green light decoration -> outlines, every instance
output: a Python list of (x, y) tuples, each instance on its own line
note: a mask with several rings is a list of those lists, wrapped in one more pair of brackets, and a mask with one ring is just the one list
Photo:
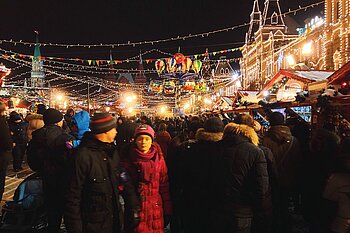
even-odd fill
[(270, 90), (268, 90), (270, 94), (277, 94), (278, 90), (282, 87), (288, 82), (289, 78), (287, 77), (283, 77), (280, 81), (275, 83)]

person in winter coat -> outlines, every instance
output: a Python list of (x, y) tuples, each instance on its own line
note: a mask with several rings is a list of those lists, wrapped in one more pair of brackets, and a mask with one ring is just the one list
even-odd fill
[(276, 214), (280, 219), (275, 221), (276, 232), (287, 232), (291, 230), (288, 209), (288, 201), (290, 197), (299, 193), (301, 184), (301, 170), (303, 162), (303, 159), (299, 142), (296, 138), (292, 136), (290, 129), (285, 124), (284, 114), (278, 112), (274, 112), (269, 116), (270, 128), (264, 136), (262, 145), (268, 148), (272, 151), (275, 161), (278, 175), (277, 179), (279, 186), (279, 205), (275, 206)]
[(322, 232), (329, 224), (329, 218), (324, 208), (326, 203), (322, 195), (328, 179), (336, 170), (337, 166), (335, 159), (339, 150), (340, 139), (339, 136), (334, 133), (323, 128), (318, 128), (320, 129), (313, 130), (310, 142), (310, 153), (306, 159), (303, 179), (304, 186), (302, 191), (303, 211), (304, 217), (309, 224), (310, 232), (314, 233)]
[(171, 138), (170, 134), (166, 131), (167, 127), (168, 126), (164, 123), (161, 123), (159, 126), (158, 132), (155, 135), (155, 140), (160, 146), (162, 150), (163, 154), (166, 160), (167, 157), (167, 154), (168, 148), (172, 138)]
[(72, 136), (64, 132), (62, 128), (63, 122), (63, 116), (57, 109), (47, 109), (43, 115), (45, 126), (33, 132), (33, 138), (29, 143), (27, 148), (28, 160), (29, 166), (31, 161), (41, 150), (43, 154), (39, 161), (34, 161), (40, 164), (40, 171), (43, 181), (43, 191), (48, 213), (48, 230), (50, 233), (59, 231), (63, 214), (64, 192), (66, 191), (67, 181), (66, 173), (67, 165), (67, 151), (66, 142), (74, 139)]
[(66, 114), (64, 116), (64, 124), (63, 128), (66, 132), (70, 132), (72, 130), (73, 124), (73, 118), (75, 114), (75, 112), (72, 108), (68, 108), (70, 109), (67, 109)]
[(121, 187), (123, 196), (128, 210), (131, 214), (130, 218), (124, 220), (130, 222), (134, 226), (138, 224), (139, 220), (139, 204), (134, 187), (128, 174), (119, 165), (119, 155), (114, 140), (116, 133), (116, 123), (114, 118), (108, 113), (96, 113), (90, 123), (91, 132), (87, 132), (84, 136), (80, 145), (74, 155), (74, 163), (70, 170), (71, 180), (66, 197), (65, 218), (66, 229), (70, 233), (122, 233), (121, 226), (123, 223), (121, 219), (122, 211), (119, 201), (119, 191), (118, 186)]
[(15, 172), (17, 172), (21, 170), (23, 170), (22, 165), (22, 164), (24, 157), (27, 143), (26, 136), (27, 123), (23, 122), (23, 121), (20, 115), (16, 112), (11, 112), (9, 121), (9, 125), (13, 140), (15, 144), (15, 145), (12, 151), (13, 161), (13, 168)]
[(215, 190), (214, 197), (215, 202), (212, 213), (212, 232), (229, 233), (250, 233), (251, 224), (255, 211), (264, 209), (264, 202), (269, 190), (269, 183), (266, 160), (263, 152), (258, 146), (259, 139), (254, 129), (246, 125), (240, 124), (230, 123), (225, 127), (223, 138), (218, 144), (220, 150), (212, 174), (216, 179), (212, 183)]
[(201, 233), (212, 232), (210, 228), (210, 218), (211, 208), (213, 204), (213, 194), (210, 185), (210, 181), (214, 178), (212, 173), (215, 159), (216, 159), (219, 147), (218, 147), (217, 142), (222, 139), (224, 126), (222, 121), (217, 117), (212, 117), (205, 121), (204, 127), (197, 130), (195, 138), (196, 138), (196, 142), (191, 145), (186, 152), (185, 156), (183, 156), (183, 162), (184, 166), (183, 170), (183, 198), (184, 206), (186, 206), (186, 212), (184, 215), (184, 227), (186, 233)]
[[(255, 212), (252, 227), (252, 233), (263, 232), (261, 233), (266, 233), (270, 232), (272, 228), (272, 224), (274, 223), (273, 218), (273, 206), (278, 205), (278, 199), (279, 195), (278, 193), (279, 187), (277, 179), (278, 173), (277, 175), (277, 170), (274, 157), (270, 149), (259, 144), (259, 148), (263, 151), (267, 164), (268, 177), (269, 181), (269, 189), (265, 199), (264, 204), (263, 202), (264, 207), (261, 212)], [(261, 129), (260, 123), (255, 120), (251, 115), (245, 114), (238, 114), (234, 119), (234, 123), (246, 125), (254, 129), (255, 132), (259, 132)], [(258, 134), (259, 140), (260, 144), (260, 138)]]
[(3, 102), (0, 102), (0, 200), (2, 200), (2, 197), (4, 192), (5, 184), (5, 180), (8, 164), (11, 158), (11, 150), (13, 145), (9, 127), (5, 116), (6, 106)]
[(125, 145), (126, 145), (132, 142), (135, 130), (138, 126), (139, 124), (136, 123), (134, 118), (132, 118), (118, 126), (118, 133), (116, 137), (116, 140), (119, 152)]
[(188, 126), (188, 131), (185, 137), (181, 135), (174, 138), (168, 149), (168, 154), (166, 162), (168, 167), (169, 183), (171, 198), (173, 205), (173, 213), (170, 224), (172, 233), (184, 233), (184, 215), (187, 210), (186, 206), (183, 200), (183, 184), (186, 179), (184, 175), (184, 169), (186, 166), (185, 162), (193, 144), (197, 142), (195, 138), (196, 133), (198, 129), (203, 128), (203, 124), (198, 121), (191, 121)]
[(32, 132), (43, 127), (44, 127), (43, 114), (44, 113), (46, 109), (45, 105), (41, 104), (39, 104), (37, 108), (38, 108), (37, 113), (35, 114), (28, 114), (25, 119), (26, 122), (28, 122), (27, 131), (26, 130), (27, 139), (28, 143), (32, 138)]
[[(323, 198), (324, 198), (330, 201), (334, 204), (336, 210), (335, 214), (329, 213), (331, 215), (331, 222), (329, 228), (331, 232), (338, 233), (345, 233), (349, 232), (350, 228), (350, 138), (346, 138), (342, 143), (340, 152), (341, 158), (340, 168), (334, 173), (332, 173), (326, 184), (325, 188), (323, 192)], [(331, 213), (331, 209), (327, 211)]]
[[(141, 125), (135, 129), (134, 138), (134, 142), (125, 147), (122, 153), (122, 165), (130, 175), (135, 187), (137, 187), (137, 193), (141, 201), (140, 224), (135, 228), (131, 227), (129, 222), (125, 222), (125, 232), (128, 233), (132, 232), (137, 233), (164, 233), (164, 226), (168, 225), (170, 221), (170, 216), (172, 213), (172, 208), (170, 198), (167, 169), (167, 168), (160, 146), (153, 142), (154, 138), (154, 130), (148, 125)], [(130, 214), (126, 211), (126, 217)]]
[(71, 141), (70, 145), (67, 146), (74, 148), (75, 148), (79, 146), (83, 137), (86, 132), (90, 131), (89, 127), (90, 119), (89, 113), (85, 111), (81, 111), (77, 113), (73, 116), (73, 117), (70, 134), (74, 136), (75, 140)]

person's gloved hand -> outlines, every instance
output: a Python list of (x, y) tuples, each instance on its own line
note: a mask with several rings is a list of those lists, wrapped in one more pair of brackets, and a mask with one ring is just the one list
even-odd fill
[(165, 228), (168, 224), (169, 226), (169, 224), (171, 220), (171, 216), (169, 215), (164, 215), (164, 226)]
[(139, 212), (141, 211), (138, 210), (133, 210), (132, 213), (131, 219), (132, 223), (132, 227), (134, 227), (134, 228), (138, 226), (140, 222), (140, 216)]

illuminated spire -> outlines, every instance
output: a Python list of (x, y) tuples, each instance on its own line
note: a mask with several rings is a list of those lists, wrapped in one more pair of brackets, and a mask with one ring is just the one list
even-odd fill
[(279, 4), (279, 0), (265, 0), (264, 6), (264, 10), (262, 20), (262, 25), (263, 27), (267, 26), (271, 26), (286, 27), (282, 16), (281, 9)]
[(258, 0), (254, 0), (253, 10), (250, 16), (250, 26), (248, 31), (246, 35), (246, 42), (247, 44), (251, 44), (254, 40), (255, 36), (254, 35), (257, 30), (258, 32), (259, 27), (261, 26), (262, 22), (261, 12), (259, 8), (259, 4)]

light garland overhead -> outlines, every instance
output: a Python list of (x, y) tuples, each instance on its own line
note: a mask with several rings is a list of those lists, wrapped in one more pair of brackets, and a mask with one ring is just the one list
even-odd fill
[[(156, 51), (166, 55), (170, 54), (170, 56), (174, 56), (169, 53), (164, 52), (156, 49), (152, 49), (140, 55), (129, 58), (122, 60), (116, 60), (92, 59), (70, 58), (50, 57), (42, 56), (38, 57), (38, 59), (52, 63), (63, 64), (69, 66), (75, 66), (80, 67), (86, 69), (92, 69), (92, 68), (104, 70), (111, 70), (111, 61), (115, 64), (120, 64), (124, 63), (135, 62), (139, 63), (144, 61), (146, 64), (155, 62), (157, 60), (162, 59), (166, 59), (169, 57), (164, 57), (140, 59), (140, 57), (151, 52)], [(185, 56), (193, 59), (197, 59), (201, 57), (205, 57), (206, 55), (213, 56), (217, 55), (231, 52), (240, 51), (243, 47), (239, 47), (235, 48), (231, 48), (207, 53), (194, 54)], [(35, 56), (23, 54), (0, 48), (0, 49), (4, 54), (6, 56), (19, 57), (17, 58), (25, 59), (27, 58), (33, 60)], [(117, 72), (127, 72), (126, 69), (112, 68)], [(82, 64), (80, 65), (62, 62), (64, 61), (77, 62)], [(148, 72), (152, 73), (156, 70), (143, 70), (142, 72)], [(89, 65), (85, 67), (83, 64)]]
[[(203, 33), (191, 34), (184, 36), (179, 36), (165, 39), (161, 39), (145, 41), (132, 42), (130, 41), (122, 43), (111, 43), (89, 44), (73, 44), (51, 43), (39, 43), (41, 46), (60, 47), (72, 48), (77, 47), (87, 48), (102, 47), (107, 47), (112, 48), (126, 46), (133, 46), (133, 47), (141, 45), (152, 45), (160, 43), (184, 40), (195, 38), (206, 37), (219, 33), (231, 31), (242, 27), (249, 26), (251, 23), (243, 23), (245, 24), (236, 25), (231, 27), (205, 32)], [(300, 11), (305, 11), (309, 9), (309, 8), (313, 8), (319, 5), (324, 3), (324, 1), (320, 1), (320, 2), (308, 5), (303, 7), (299, 6), (298, 8), (281, 14), (283, 17), (290, 14), (295, 14)], [(35, 46), (37, 44), (32, 42), (27, 42), (20, 40), (20, 41), (0, 39), (0, 43), (10, 43), (14, 45), (20, 44), (23, 45)]]

